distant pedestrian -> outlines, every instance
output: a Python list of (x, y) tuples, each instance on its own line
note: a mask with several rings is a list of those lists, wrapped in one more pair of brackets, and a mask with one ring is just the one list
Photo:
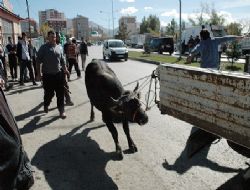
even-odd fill
[(29, 39), (29, 52), (31, 57), (32, 65), (34, 72), (35, 78), (37, 75), (36, 63), (37, 51), (35, 45), (34, 47), (30, 40)]
[(6, 54), (8, 55), (8, 59), (10, 71), (11, 76), (13, 81), (16, 81), (17, 79), (17, 61), (16, 50), (16, 46), (13, 42), (11, 37), (8, 37), (8, 44), (6, 46)]
[(68, 68), (70, 75), (72, 70), (73, 64), (76, 71), (78, 79), (79, 78), (81, 77), (81, 73), (78, 65), (78, 54), (79, 54), (75, 39), (72, 39), (72, 40), (68, 45), (66, 49), (66, 53), (69, 65), (70, 66)]
[(33, 85), (37, 85), (35, 81), (33, 69), (31, 63), (31, 58), (29, 48), (29, 42), (27, 41), (27, 37), (25, 33), (22, 33), (22, 39), (19, 44), (18, 42), (17, 49), (17, 55), (20, 62), (20, 85), (24, 85), (25, 69), (28, 68), (29, 72), (30, 79), (33, 83)]
[(82, 40), (80, 44), (80, 49), (79, 47), (80, 51), (81, 58), (82, 64), (82, 70), (85, 71), (86, 56), (88, 56), (88, 48), (87, 43), (82, 36), (81, 40)]
[[(66, 104), (65, 105), (69, 106), (73, 106), (74, 104), (71, 99), (70, 94), (69, 87), (66, 74), (65, 75), (64, 80), (65, 78), (64, 84), (64, 88), (65, 102)], [(60, 43), (61, 39), (60, 41), (60, 33), (57, 32), (56, 35), (56, 44), (60, 46), (62, 51), (63, 51), (63, 48), (61, 44)]]
[(65, 80), (65, 74), (69, 73), (67, 69), (65, 60), (61, 46), (56, 44), (56, 35), (54, 31), (49, 31), (48, 34), (48, 42), (40, 47), (40, 48), (37, 54), (37, 80), (41, 80), (41, 75), (40, 64), (42, 64), (42, 76), (44, 92), (44, 110), (46, 114), (48, 112), (48, 108), (55, 93), (56, 93), (57, 101), (57, 107), (59, 111), (60, 115), (61, 118), (65, 120), (66, 116), (64, 108), (64, 94), (65, 86), (64, 88)]
[(189, 53), (190, 53), (192, 49), (193, 49), (195, 45), (195, 41), (192, 35), (191, 35), (188, 42)]

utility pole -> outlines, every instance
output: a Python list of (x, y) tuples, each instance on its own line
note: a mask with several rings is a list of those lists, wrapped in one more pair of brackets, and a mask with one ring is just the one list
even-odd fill
[(27, 11), (28, 15), (28, 22), (29, 32), (29, 36), (31, 42), (31, 26), (30, 21), (29, 8), (28, 0), (26, 0)]
[(112, 17), (113, 31), (113, 39), (114, 37), (114, 17), (113, 4), (113, 0), (112, 1)]
[(181, 7), (181, 0), (179, 0), (180, 7), (179, 12), (179, 18), (180, 16), (179, 21), (179, 60), (183, 59), (181, 58), (182, 48), (182, 43), (181, 39), (182, 33), (182, 26), (181, 17), (182, 19), (181, 14), (181, 10), (182, 12)]

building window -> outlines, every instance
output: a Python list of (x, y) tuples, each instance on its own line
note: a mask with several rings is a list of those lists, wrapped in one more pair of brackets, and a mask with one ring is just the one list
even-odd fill
[(13, 23), (7, 20), (3, 19), (2, 20), (2, 30), (3, 34), (2, 32), (3, 38), (3, 44), (7, 44), (8, 42), (8, 38), (9, 36), (13, 37)]

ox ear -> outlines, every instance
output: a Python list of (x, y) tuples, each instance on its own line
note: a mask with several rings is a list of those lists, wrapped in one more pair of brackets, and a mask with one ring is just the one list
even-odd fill
[(137, 84), (133, 91), (134, 92), (136, 92), (139, 88), (139, 82), (137, 82)]

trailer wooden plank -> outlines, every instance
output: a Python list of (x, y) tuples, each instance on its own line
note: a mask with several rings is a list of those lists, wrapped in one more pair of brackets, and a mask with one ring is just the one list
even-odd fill
[(162, 114), (167, 114), (190, 123), (202, 129), (227, 139), (244, 146), (250, 148), (250, 75), (242, 73), (227, 72), (223, 72), (215, 70), (192, 67), (174, 64), (162, 64), (158, 66), (157, 71), (160, 81), (160, 105), (159, 107)]

